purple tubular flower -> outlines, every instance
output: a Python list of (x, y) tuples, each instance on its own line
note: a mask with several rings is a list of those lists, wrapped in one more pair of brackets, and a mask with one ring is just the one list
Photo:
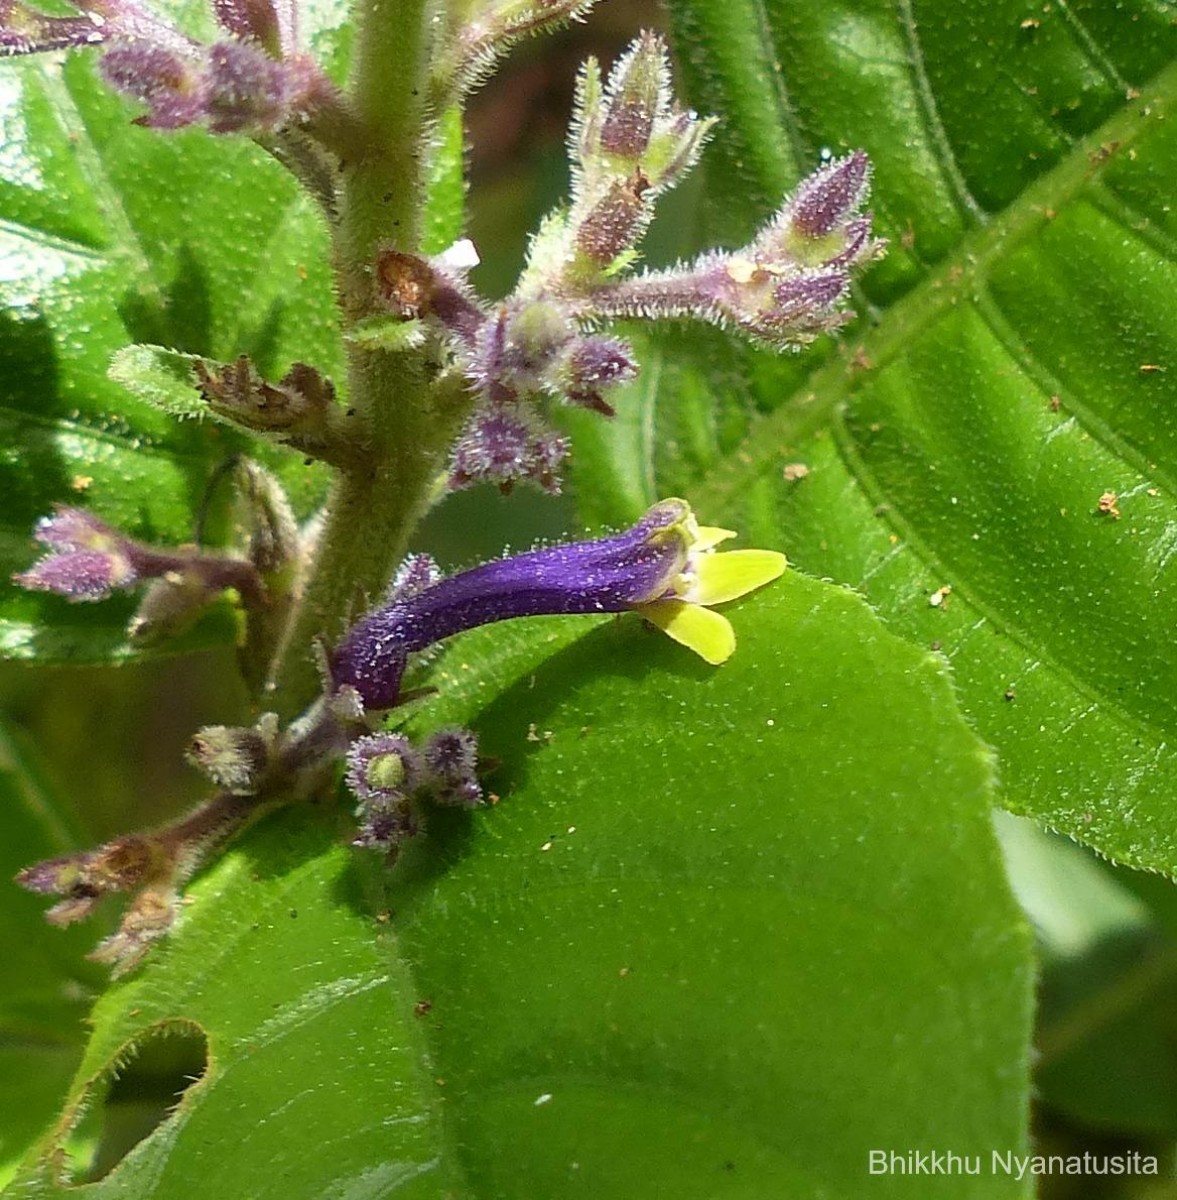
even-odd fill
[(680, 500), (666, 500), (652, 507), (636, 526), (611, 537), (542, 549), (492, 562), (442, 581), (407, 599), (376, 609), (355, 626), (330, 658), (334, 685), (354, 687), (368, 708), (387, 708), (396, 704), (408, 656), (464, 630), (489, 623), (525, 616), (622, 612), (667, 595), (686, 564), (690, 542), (686, 527), (692, 518), (688, 504)]

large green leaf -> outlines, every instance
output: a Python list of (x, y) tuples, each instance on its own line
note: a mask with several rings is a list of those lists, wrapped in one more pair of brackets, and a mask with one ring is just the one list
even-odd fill
[[(118, 986), (100, 1002), (75, 1100), (126, 1044), (160, 1021), (196, 1023), (207, 1035), (212, 1065), (172, 1118), (101, 1182), (72, 1194), (125, 1197), (408, 1195), (501, 1197), (760, 1197), (769, 1195), (1022, 1196), (1029, 1185), (987, 1168), (992, 1147), (1024, 1152), (1031, 983), (1027, 930), (1006, 888), (990, 825), (992, 758), (959, 719), (941, 660), (898, 641), (849, 593), (793, 575), (732, 613), (742, 644), (725, 667), (711, 670), (635, 620), (564, 619), (479, 630), (454, 644), (432, 676), (440, 691), (413, 724), (473, 720), (496, 770), (497, 805), (474, 814), (437, 812), (391, 876), (382, 925), (329, 818), (287, 814), (262, 826), (195, 887), (181, 928), (138, 980)], [(986, 1157), (983, 1178), (921, 1180), (868, 1173), (870, 1149), (945, 1148)], [(59, 1195), (44, 1167), (31, 1162), (17, 1196)]]
[[(842, 0), (694, 0), (673, 8), (692, 103), (725, 116), (708, 158), (707, 233), (738, 244), (825, 148), (865, 147), (876, 164), (874, 208), (890, 254), (864, 281), (859, 305), (868, 313), (837, 346), (784, 362), (693, 331), (660, 337), (609, 431), (581, 419), (580, 491), (588, 519), (625, 522), (657, 494), (688, 494), (709, 520), (729, 521), (786, 550), (801, 569), (858, 587), (899, 632), (946, 655), (975, 728), (999, 750), (1006, 803), (1131, 864), (1177, 872), (1172, 800), (1177, 783), (1174, 533), (1177, 529), (1175, 231), (1170, 192), (1177, 166), (1177, 34), (1170, 5), (1152, 0), (1033, 7), (1005, 0)], [(782, 469), (794, 462), (810, 468), (801, 480)]]

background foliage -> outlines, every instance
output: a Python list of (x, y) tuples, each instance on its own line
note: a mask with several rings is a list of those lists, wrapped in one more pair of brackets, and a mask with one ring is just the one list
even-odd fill
[[(822, 153), (863, 146), (877, 166), (874, 207), (891, 253), (863, 282), (858, 324), (810, 354), (779, 360), (694, 328), (645, 339), (644, 370), (610, 424), (569, 411), (576, 447), (571, 526), (622, 524), (659, 496), (678, 493), (755, 544), (784, 548), (798, 570), (733, 613), (741, 649), (720, 672), (699, 667), (632, 624), (552, 621), (467, 635), (436, 666), (439, 694), (412, 721), (471, 720), (500, 767), (488, 782), (502, 802), (476, 815), (438, 818), (389, 879), (348, 851), (335, 813), (285, 814), (261, 827), (196, 884), (183, 927), (141, 974), (103, 994), (62, 1121), (41, 1145), (83, 1047), (77, 1017), (99, 980), (84, 972), (77, 941), (38, 927), (37, 905), (5, 891), (0, 917), (30, 957), (15, 964), (0, 1019), (13, 1079), (36, 1070), (45, 1087), (0, 1093), (3, 1161), (24, 1159), (14, 1194), (57, 1193), (62, 1170), (43, 1150), (64, 1143), (82, 1177), (109, 1167), (118, 1116), (135, 1105), (101, 1100), (117, 1060), (147, 1095), (200, 1072), (177, 1112), (91, 1190), (121, 1197), (203, 1195), (217, 1179), (249, 1181), (250, 1195), (647, 1195), (649, 1179), (682, 1196), (1031, 1195), (1013, 1180), (865, 1180), (869, 1147), (1026, 1150), (1031, 972), (1027, 926), (1011, 899), (988, 816), (995, 799), (1126, 864), (1173, 874), (1172, 436), (1176, 30), (1170, 5), (882, 0), (836, 4), (698, 0), (670, 10), (687, 96), (725, 119), (696, 185), (653, 233), (652, 255), (741, 243)], [(296, 357), (339, 375), (322, 234), (310, 205), (259, 151), (190, 133), (162, 138), (132, 127), (81, 56), (65, 64), (6, 64), (0, 277), (8, 327), (1, 343), (5, 574), (27, 564), (32, 520), (71, 496), (142, 535), (185, 540), (234, 435), (210, 423), (176, 423), (139, 404), (105, 377), (110, 355), (130, 339), (226, 358), (245, 351), (276, 376)], [(1017, 824), (1001, 825), (1015, 884), (1038, 933), (1042, 973), (1038, 1145), (1167, 1145), (1174, 1128), (1172, 886), (1104, 867)], [(126, 659), (118, 605), (83, 609), (9, 590), (2, 597), (4, 650), (29, 665)], [(81, 837), (24, 741), (5, 752), (6, 859), (15, 868)], [(490, 537), (459, 503), (432, 526), (460, 561)], [(274, 457), (304, 513), (322, 493), (315, 469)], [(323, 53), (344, 53), (339, 15), (322, 9), (316, 38)], [(191, 634), (190, 648), (225, 642), (233, 630), (225, 612)], [(44, 684), (60, 706), (85, 703), (75, 671)], [(14, 713), (38, 719), (22, 677)], [(473, 229), (497, 228), (473, 193)]]

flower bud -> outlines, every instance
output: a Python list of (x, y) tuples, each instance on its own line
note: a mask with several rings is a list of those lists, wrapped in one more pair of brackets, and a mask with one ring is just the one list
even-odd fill
[(599, 268), (608, 267), (638, 240), (653, 211), (643, 198), (649, 187), (649, 182), (638, 168), (627, 179), (611, 181), (605, 194), (592, 208), (576, 228), (575, 248)]
[(434, 801), (440, 805), (469, 808), (475, 807), (482, 802), (482, 790), (477, 778), (477, 737), (472, 731), (457, 726), (437, 731), (429, 737), (423, 749), (425, 784)]
[(91, 960), (112, 967), (112, 977), (117, 978), (131, 971), (157, 942), (166, 936), (171, 929), (180, 910), (179, 897), (171, 886), (164, 884), (157, 887), (146, 888), (134, 898), (124, 915), (117, 931), (101, 941), (87, 957)]
[(713, 120), (702, 120), (680, 108), (674, 98), (666, 46), (661, 36), (646, 32), (634, 41), (614, 66), (602, 90), (598, 65), (590, 59), (580, 78), (575, 104), (573, 145), (585, 190), (596, 191), (599, 181), (641, 174), (654, 195), (675, 185), (694, 164)]
[(294, 49), (295, 39), (294, 23), (296, 14), (295, 6), (286, 0), (279, 5), (272, 0), (213, 0), (213, 11), (220, 25), (238, 39), (251, 40), (259, 44), (272, 58), (279, 59)]
[(210, 128), (215, 132), (235, 132), (247, 129), (270, 129), (281, 123), (288, 115), (287, 73), (283, 66), (273, 61), (262, 50), (244, 42), (224, 41), (210, 47), (206, 74), (207, 88), (206, 113)]
[(417, 833), (417, 822), (410, 803), (411, 794), (420, 787), (422, 768), (418, 754), (403, 735), (386, 733), (363, 737), (354, 742), (348, 751), (346, 778), (348, 785), (359, 801), (356, 811), (361, 827), (352, 845), (391, 853), (405, 840)]
[(357, 810), (359, 825), (357, 836), (352, 840), (352, 845), (358, 848), (380, 851), (392, 855), (403, 842), (415, 836), (419, 830), (419, 823), (407, 796), (398, 794), (390, 796), (382, 796), (360, 805)]
[(789, 221), (797, 233), (811, 237), (826, 236), (859, 210), (869, 188), (870, 162), (866, 153), (860, 150), (829, 163), (803, 181), (786, 208)]
[(551, 494), (558, 494), (560, 488), (557, 472), (567, 453), (567, 439), (545, 427), (537, 413), (519, 404), (487, 404), (476, 413), (461, 436), (453, 452), (448, 486), (456, 490), (484, 482), (494, 483), (506, 493), (519, 479), (531, 482)]
[(569, 402), (598, 412), (611, 418), (614, 414), (612, 406), (604, 399), (603, 392), (636, 378), (638, 368), (631, 345), (619, 339), (597, 335), (583, 335), (574, 339), (557, 368), (556, 375), (557, 386)]
[[(298, 527), (286, 493), (276, 476), (252, 460), (244, 459), (238, 463), (235, 473), (236, 488), (241, 520), (247, 539), (246, 556), (265, 581), (273, 599), (276, 578), (300, 560), (301, 542)], [(322, 378), (312, 372), (316, 381)]]
[(127, 627), (127, 637), (138, 646), (154, 645), (180, 635), (190, 629), (212, 601), (219, 595), (222, 588), (211, 583), (195, 568), (170, 570), (152, 582), (144, 594)]
[(418, 786), (421, 776), (421, 767), (417, 753), (405, 737), (398, 734), (385, 733), (362, 737), (356, 740), (348, 750), (346, 777), (349, 788), (363, 802), (398, 794), (409, 794)]
[(106, 81), (117, 90), (147, 105), (149, 113), (136, 119), (136, 123), (159, 129), (174, 129), (194, 123), (204, 115), (207, 102), (206, 84), (196, 59), (166, 47), (136, 40), (128, 40), (111, 45), (101, 60), (101, 72)]
[(72, 601), (95, 601), (107, 598), (113, 591), (134, 586), (139, 577), (132, 543), (114, 528), (84, 510), (58, 506), (54, 515), (40, 520), (34, 532), (37, 541), (52, 550), (26, 571), (13, 576), (14, 582), (27, 589), (54, 592)]
[(271, 764), (274, 742), (272, 721), (253, 728), (210, 726), (202, 728), (192, 737), (185, 754), (188, 761), (200, 770), (216, 785), (235, 795), (255, 794)]

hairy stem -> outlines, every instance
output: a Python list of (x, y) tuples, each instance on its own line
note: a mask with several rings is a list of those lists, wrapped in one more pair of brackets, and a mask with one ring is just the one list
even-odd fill
[(371, 303), (371, 274), (378, 247), (385, 242), (407, 251), (418, 250), (424, 183), (424, 154), (429, 123), (435, 115), (425, 111), (425, 83), (430, 69), (426, 0), (359, 0), (356, 19), (358, 27), (350, 90), (351, 106), (369, 138), (356, 160), (343, 163), (344, 193), (340, 216), (337, 247), (340, 299), (346, 321), (353, 322), (369, 314)]
[[(277, 674), (278, 690), (272, 705), (287, 717), (297, 713), (312, 699), (318, 685), (311, 650), (316, 637), (336, 640), (348, 623), (381, 594), (428, 502), (430, 489), (455, 428), (454, 402), (435, 386), (428, 348), (400, 352), (348, 345), (348, 401), (363, 446), (354, 463), (343, 464), (334, 485), (319, 545)], [(336, 283), (344, 328), (379, 312), (371, 280), (378, 250), (387, 244), (413, 253), (419, 249), (425, 180), (424, 155), (433, 115), (426, 108), (423, 84), (429, 73), (430, 44), (425, 0), (360, 0), (357, 9), (356, 53), (349, 88), (348, 105), (363, 133), (342, 164), (337, 220), (333, 227)]]

